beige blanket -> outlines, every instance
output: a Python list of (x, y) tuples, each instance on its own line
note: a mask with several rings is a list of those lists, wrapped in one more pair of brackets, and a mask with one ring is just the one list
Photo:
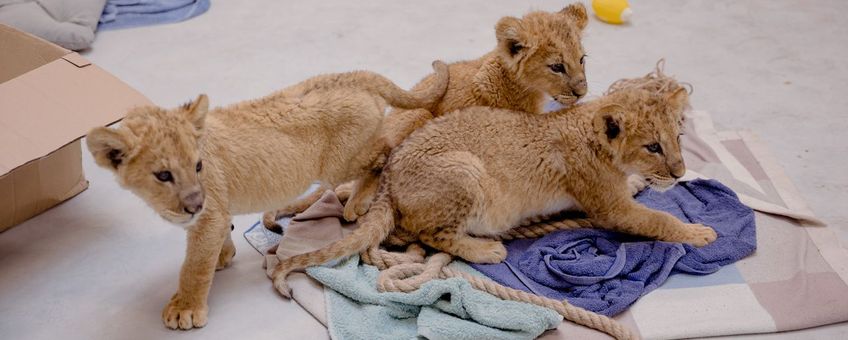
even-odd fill
[[(615, 318), (647, 339), (694, 337), (773, 332), (806, 328), (848, 320), (848, 251), (840, 246), (832, 230), (815, 218), (780, 168), (754, 136), (747, 132), (716, 132), (708, 115), (703, 112), (693, 112), (690, 117), (683, 145), (688, 169), (687, 177), (714, 178), (735, 190), (742, 201), (756, 210), (758, 249), (755, 254), (708, 276), (674, 275), (660, 288), (637, 301), (630, 310)], [(268, 269), (273, 267), (280, 258), (318, 248), (342, 237), (346, 230), (337, 221), (342, 211), (327, 211), (326, 200), (336, 199), (331, 195), (325, 195), (320, 202), (295, 219), (306, 223), (296, 223), (288, 229), (275, 255), (266, 256)], [(317, 282), (299, 272), (289, 277), (295, 300), (326, 326), (322, 288)], [(557, 330), (548, 332), (542, 337), (546, 339), (567, 338), (591, 339), (608, 337), (603, 334), (565, 322)], [(333, 223), (323, 223), (319, 216), (332, 216)]]

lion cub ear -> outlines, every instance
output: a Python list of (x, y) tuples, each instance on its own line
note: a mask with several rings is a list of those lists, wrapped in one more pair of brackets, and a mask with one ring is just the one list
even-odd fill
[(584, 30), (588, 23), (588, 17), (586, 8), (583, 4), (578, 2), (579, 3), (574, 3), (562, 9), (559, 13), (564, 15), (573, 21), (577, 26), (580, 30)]
[(130, 153), (132, 146), (127, 137), (120, 130), (104, 127), (98, 127), (93, 129), (88, 133), (86, 142), (89, 150), (92, 154), (96, 163), (100, 166), (114, 171), (122, 164), (126, 161), (127, 157)]
[(524, 29), (520, 19), (513, 17), (502, 17), (495, 26), (496, 36), (498, 43), (498, 47), (509, 56), (513, 58), (518, 57), (526, 52), (528, 47), (527, 42), (524, 36)]
[(624, 132), (624, 115), (620, 106), (616, 105), (609, 105), (600, 109), (595, 115), (593, 119), (593, 128), (599, 140), (602, 144), (611, 146), (616, 145), (623, 139)]
[(688, 107), (689, 103), (689, 96), (687, 90), (684, 88), (680, 88), (668, 95), (667, 95), (666, 99), (670, 106), (673, 111), (674, 112), (682, 116), (682, 112)]
[(204, 126), (205, 120), (206, 115), (208, 111), (209, 105), (208, 97), (204, 94), (200, 94), (194, 101), (187, 104), (184, 107), (186, 110), (187, 119), (194, 125), (197, 130), (202, 130)]

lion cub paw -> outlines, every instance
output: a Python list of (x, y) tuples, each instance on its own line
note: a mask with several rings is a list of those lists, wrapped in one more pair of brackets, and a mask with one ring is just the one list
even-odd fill
[(281, 216), (277, 211), (271, 211), (265, 212), (262, 216), (262, 222), (265, 228), (275, 233), (282, 234), (283, 230), (282, 226), (277, 223), (277, 219)]
[(334, 191), (340, 201), (340, 202), (345, 203), (351, 196), (353, 192), (353, 187), (354, 189), (353, 183), (348, 182), (350, 183), (345, 183), (336, 187)]
[(649, 183), (643, 176), (636, 174), (627, 176), (627, 183), (628, 191), (631, 196), (634, 196), (647, 187)]
[(164, 309), (162, 315), (162, 319), (166, 326), (171, 329), (179, 329), (186, 330), (194, 328), (201, 328), (207, 324), (208, 306), (204, 303), (191, 303), (186, 300), (181, 298), (177, 293), (171, 299)]
[(216, 267), (216, 270), (221, 270), (231, 265), (233, 259), (236, 253), (235, 247), (231, 239), (228, 239), (224, 244), (220, 253), (219, 256)]
[(489, 242), (473, 249), (468, 249), (459, 257), (461, 257), (470, 262), (477, 263), (492, 264), (499, 263), (506, 259), (507, 255), (507, 250), (501, 242), (493, 241), (494, 242)]
[(351, 204), (353, 203), (349, 201), (345, 204), (343, 212), (343, 216), (346, 221), (351, 222), (356, 221), (360, 215), (355, 208), (355, 204)]
[(365, 215), (368, 211), (370, 207), (371, 202), (359, 199), (348, 200), (348, 201), (345, 205), (343, 215), (346, 221), (352, 222), (358, 219), (358, 217)]
[(700, 224), (686, 224), (688, 230), (686, 239), (682, 241), (684, 242), (698, 247), (704, 246), (716, 240), (717, 234), (714, 229), (704, 225)]

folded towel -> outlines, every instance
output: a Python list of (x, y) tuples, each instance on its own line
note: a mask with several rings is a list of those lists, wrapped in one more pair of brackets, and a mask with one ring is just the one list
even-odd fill
[[(352, 256), (331, 267), (313, 267), (306, 270), (308, 274), (325, 285), (328, 328), (333, 339), (410, 339), (420, 336), (430, 339), (534, 339), (546, 330), (556, 328), (562, 321), (562, 317), (552, 310), (526, 303), (503, 300), (475, 289), (466, 281), (460, 278), (430, 281), (412, 293), (380, 292), (376, 289), (378, 271), (376, 267), (359, 264), (359, 256)], [(456, 262), (450, 265), (459, 269), (473, 271), (469, 267)]]
[(210, 8), (210, 0), (108, 0), (99, 21), (98, 30), (108, 30), (177, 22), (183, 21), (202, 14)]
[(623, 311), (640, 297), (655, 289), (665, 282), (670, 274), (681, 273), (702, 275), (711, 273), (752, 253), (757, 248), (753, 211), (738, 200), (734, 192), (715, 180), (695, 180), (682, 183), (663, 193), (648, 189), (637, 196), (638, 201), (648, 207), (668, 212), (687, 223), (701, 223), (713, 227), (718, 235), (717, 241), (699, 249), (689, 245), (647, 240), (634, 236), (594, 229), (584, 229), (555, 232), (539, 239), (507, 242), (508, 257), (502, 264), (472, 266), (501, 284), (556, 299), (566, 299), (572, 304), (609, 316), (615, 315)]

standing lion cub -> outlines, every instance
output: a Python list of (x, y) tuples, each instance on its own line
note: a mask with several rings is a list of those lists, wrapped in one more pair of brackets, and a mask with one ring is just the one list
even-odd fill
[(380, 132), (386, 104), (402, 108), (429, 108), (445, 93), (449, 76), (445, 63), (435, 62), (436, 80), (428, 87), (409, 94), (380, 75), (364, 71), (318, 76), (263, 98), (209, 111), (207, 96), (201, 95), (192, 103), (170, 110), (154, 107), (137, 108), (129, 112), (118, 128), (97, 127), (88, 134), (87, 144), (97, 164), (113, 171), (119, 183), (140, 197), (166, 220), (185, 227), (188, 233), (187, 254), (180, 273), (179, 288), (163, 311), (162, 318), (167, 327), (185, 329), (204, 326), (207, 321), (207, 297), (215, 270), (228, 266), (235, 252), (230, 236), (231, 215), (260, 212), (284, 205), (306, 189), (315, 180), (338, 184), (361, 177), (378, 153), (374, 146)]
[(361, 219), (360, 227), (345, 238), (315, 252), (295, 256), (280, 262), (273, 273), (274, 285), (281, 294), (288, 296), (289, 291), (284, 278), (291, 271), (360, 252), (383, 241), (397, 225), (405, 234), (433, 248), (476, 263), (496, 263), (505, 259), (507, 252), (501, 242), (490, 238), (503, 234), (527, 218), (547, 215), (567, 209), (582, 210), (600, 227), (670, 242), (683, 242), (702, 247), (718, 237), (712, 228), (698, 224), (685, 224), (670, 214), (645, 207), (634, 200), (627, 184), (628, 175), (637, 174), (659, 189), (671, 187), (686, 172), (679, 142), (684, 108), (688, 106), (688, 94), (684, 88), (658, 71), (656, 77), (621, 81), (624, 86), (596, 100), (545, 115), (482, 107), (461, 110), (436, 119), (416, 131), (393, 151), (381, 176), (376, 201)]

